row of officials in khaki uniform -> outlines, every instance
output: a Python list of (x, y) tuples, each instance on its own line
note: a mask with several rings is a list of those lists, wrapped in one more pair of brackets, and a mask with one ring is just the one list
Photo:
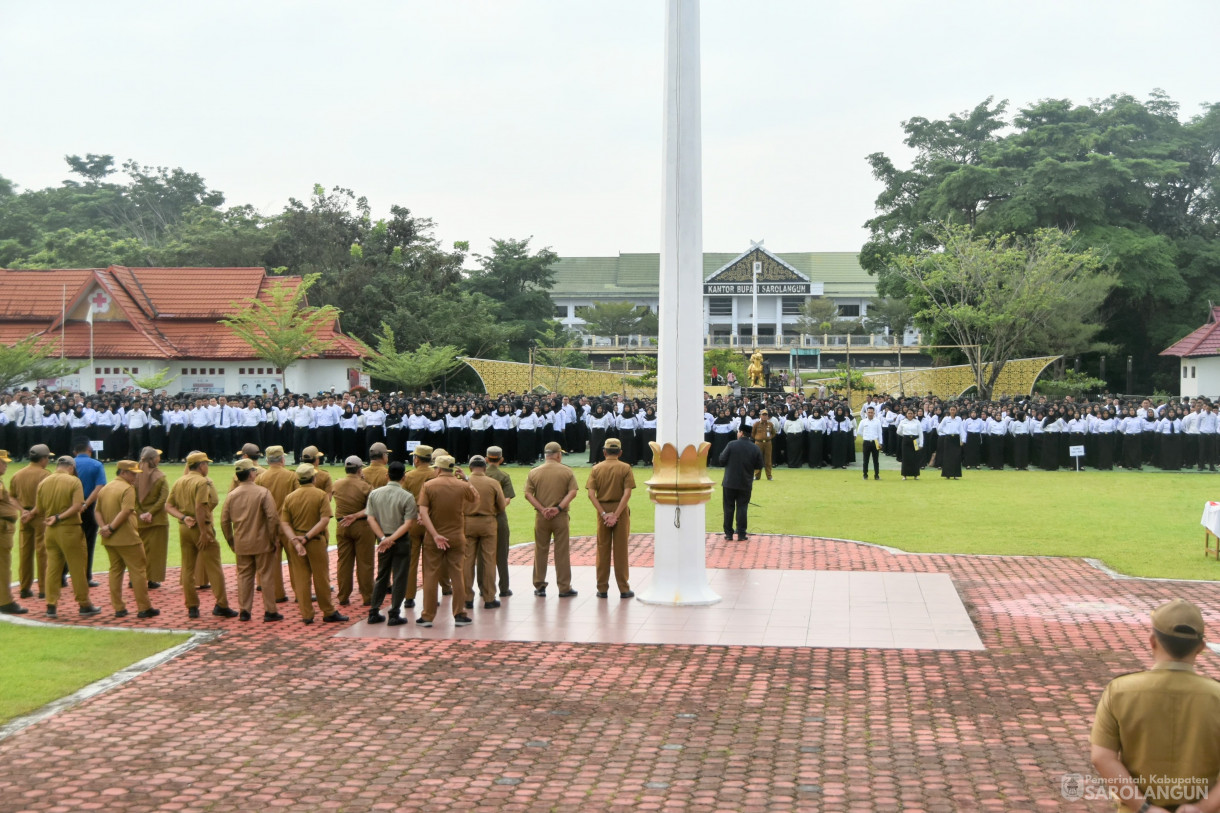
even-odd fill
[[(328, 548), (331, 519), (337, 520), (337, 604), (348, 605), (357, 590), (373, 624), (387, 620), (379, 608), (390, 593), (389, 625), (407, 623), (403, 608), (413, 608), (423, 567), (423, 606), (417, 624), (432, 625), (441, 594), (458, 596), (451, 604), (456, 625), (467, 625), (477, 597), (488, 611), (501, 606), (498, 597), (509, 596), (507, 504), (516, 496), (510, 476), (499, 468), (503, 453), (497, 446), (471, 458), (468, 477), (444, 450), (421, 445), (414, 449), (411, 468), (391, 462), (385, 445), (378, 443), (370, 448), (370, 466), (353, 456), (345, 461), (344, 476), (336, 481), (314, 464), (322, 460), (317, 448), (307, 448), (297, 469), (286, 468), (283, 447), (268, 447), (266, 468), (259, 467), (260, 450), (250, 443), (242, 450), (216, 528), (215, 509), (221, 505), (205, 452), (188, 454), (185, 474), (171, 486), (160, 468), (160, 450), (145, 447), (138, 461), (119, 461), (117, 479), (103, 487), (89, 510), (71, 457), (59, 457), (50, 471), (50, 451), (40, 445), (31, 449), (32, 464), (14, 476), (11, 495), (0, 480), (0, 612), (27, 613), (10, 595), (10, 564), (16, 525), (21, 522), (22, 546), (36, 552), (38, 585), (47, 602), (47, 615), (56, 617), (63, 573), (68, 572), (81, 616), (100, 613), (89, 596), (81, 513), (92, 510), (110, 559), (109, 589), (116, 618), (128, 615), (122, 583), (126, 573), (140, 618), (157, 616), (149, 595), (164, 578), (170, 520), (178, 522), (181, 551), (181, 587), (190, 618), (199, 618), (200, 589), (212, 590), (214, 616), (251, 620), (256, 592), (261, 592), (264, 622), (284, 619), (276, 605), (289, 601), (283, 581), (282, 556), (288, 557), (290, 586), (304, 623), (314, 623), (315, 606), (326, 622), (347, 621), (332, 599)], [(545, 462), (528, 473), (525, 499), (536, 509), (534, 595), (545, 597), (552, 546), (559, 597), (573, 597), (569, 554), (569, 507), (577, 495), (576, 479), (555, 442), (545, 448)], [(591, 470), (585, 487), (597, 513), (597, 596), (607, 598), (611, 563), (621, 597), (632, 598), (628, 575), (629, 498), (635, 486), (630, 466), (620, 460), (620, 440), (612, 438), (605, 443), (606, 459)], [(237, 557), (237, 608), (230, 607), (218, 539), (223, 538)], [(11, 459), (0, 449), (0, 476)]]

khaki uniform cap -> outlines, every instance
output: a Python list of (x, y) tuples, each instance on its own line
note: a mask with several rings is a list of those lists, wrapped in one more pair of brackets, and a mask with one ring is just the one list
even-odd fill
[(433, 453), (433, 448), (427, 445), (418, 445), (413, 452), (413, 456), (417, 457), (425, 461), (429, 461)]
[(296, 475), (299, 482), (307, 482), (315, 478), (316, 474), (316, 470), (313, 465), (306, 463), (300, 465), (296, 470)]
[(269, 447), (266, 450), (267, 457), (283, 457), (285, 454), (284, 448), (278, 445)]
[(487, 448), (486, 453), (487, 458), (502, 459), (503, 457), (503, 451), (501, 447), (497, 446), (491, 446)]
[(560, 444), (553, 441), (546, 444), (544, 448), (544, 452), (548, 454), (557, 453), (562, 453), (562, 448)]
[(29, 456), (33, 458), (51, 457), (51, 452), (48, 446), (44, 444), (36, 444), (29, 449)]
[(363, 460), (359, 456), (353, 455), (345, 459), (345, 467), (355, 467), (359, 468), (364, 466)]
[(309, 460), (318, 461), (322, 459), (322, 456), (319, 450), (316, 446), (308, 446), (302, 452), (302, 458)]
[(388, 448), (384, 443), (378, 442), (371, 445), (369, 450), (372, 457), (379, 457), (388, 454)]
[(117, 462), (116, 467), (117, 472), (124, 472), (143, 473), (139, 466), (135, 461), (127, 460), (121, 460)]
[(246, 443), (242, 448), (240, 454), (244, 455), (252, 459), (256, 459), (261, 456), (259, 447), (255, 444), (251, 443)]
[(1204, 635), (1204, 622), (1200, 609), (1192, 603), (1179, 598), (1162, 605), (1154, 610), (1151, 615), (1153, 627), (1158, 632), (1171, 637), (1192, 640), (1202, 640)]
[(195, 451), (187, 455), (186, 462), (188, 466), (200, 463), (208, 463), (212, 462), (203, 451)]
[(452, 471), (455, 465), (455, 461), (453, 457), (446, 455), (439, 455), (433, 461), (433, 467), (437, 469), (448, 471)]
[(8, 463), (12, 461), (7, 450), (0, 450), (0, 462)]
[(603, 448), (605, 450), (616, 450), (621, 451), (622, 447), (621, 442), (618, 438), (609, 438), (605, 440)]
[(241, 459), (235, 465), (235, 472), (249, 471), (255, 469), (257, 464), (251, 459)]

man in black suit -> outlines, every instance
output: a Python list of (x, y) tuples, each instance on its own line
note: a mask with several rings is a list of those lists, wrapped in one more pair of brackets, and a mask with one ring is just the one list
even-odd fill
[(726, 445), (720, 456), (720, 462), (724, 469), (722, 481), (722, 500), (724, 519), (724, 533), (726, 540), (733, 540), (735, 513), (737, 538), (742, 541), (747, 540), (747, 510), (751, 495), (755, 471), (763, 466), (763, 455), (751, 438), (749, 428), (743, 426), (739, 431), (738, 438)]

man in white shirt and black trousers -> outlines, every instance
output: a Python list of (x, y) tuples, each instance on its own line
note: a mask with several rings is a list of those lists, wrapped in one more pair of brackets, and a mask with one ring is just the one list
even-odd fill
[(876, 417), (875, 407), (871, 405), (867, 407), (865, 416), (861, 418), (856, 430), (856, 435), (862, 438), (863, 462), (863, 479), (867, 481), (870, 455), (872, 459), (874, 471), (874, 480), (879, 480), (879, 458), (882, 445), (884, 428), (882, 420)]

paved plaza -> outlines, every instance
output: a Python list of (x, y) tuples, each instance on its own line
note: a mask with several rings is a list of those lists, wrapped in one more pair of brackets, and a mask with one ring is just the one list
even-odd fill
[[(535, 599), (528, 581), (529, 546), (512, 551), (514, 595), (501, 610), (474, 610), (475, 625), (456, 631), (441, 612), (433, 630), (367, 628), (360, 607), (349, 607), (350, 624), (304, 626), (291, 603), (281, 624), (186, 618), (175, 574), (154, 595), (163, 615), (148, 622), (64, 615), (59, 623), (224, 631), (222, 635), (142, 675), (0, 740), (0, 811), (252, 811), (257, 810), (386, 811), (779, 811), (1108, 810), (1102, 801), (1066, 801), (1059, 790), (1064, 773), (1090, 774), (1087, 737), (1097, 694), (1111, 677), (1146, 664), (1149, 610), (1170, 597), (1183, 596), (1202, 605), (1208, 625), (1220, 624), (1218, 584), (1119, 579), (1079, 559), (903, 554), (856, 542), (759, 535), (744, 543), (708, 536), (708, 571), (727, 601), (713, 608), (684, 608), (680, 627), (669, 609), (591, 596), (592, 540), (572, 543), (580, 596), (563, 610), (556, 595)], [(983, 649), (961, 636), (937, 648), (918, 648), (920, 625), (903, 609), (948, 607), (945, 585), (951, 586)], [(557, 630), (560, 612), (570, 614), (582, 640), (512, 640), (528, 630)], [(599, 644), (600, 619), (623, 613), (633, 631), (629, 641)], [(649, 575), (651, 539), (633, 537), (636, 590)], [(698, 611), (717, 619), (717, 642), (678, 633), (702, 631)], [(1220, 678), (1220, 664), (1210, 652), (1200, 658), (1200, 671)], [(845, 629), (846, 635), (817, 644), (813, 632)], [(739, 633), (756, 645), (729, 645), (725, 632)], [(768, 629), (803, 629), (783, 642)], [(885, 602), (856, 584), (887, 590)], [(645, 643), (650, 625), (666, 643)], [(889, 646), (879, 632), (882, 614), (891, 633)], [(105, 586), (92, 591), (106, 608)], [(863, 611), (868, 625), (850, 622)]]

